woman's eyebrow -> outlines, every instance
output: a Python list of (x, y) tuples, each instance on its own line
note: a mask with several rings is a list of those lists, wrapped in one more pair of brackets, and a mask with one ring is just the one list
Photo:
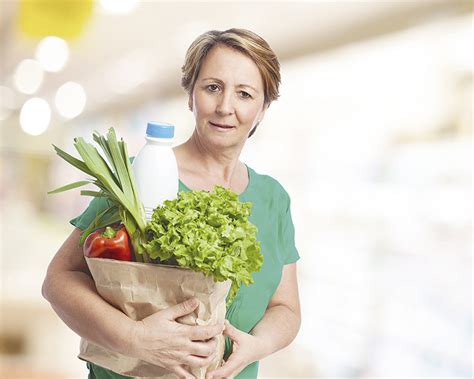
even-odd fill
[[(256, 90), (253, 86), (246, 84), (240, 84), (236, 86), (239, 87), (246, 87), (250, 88), (256, 92), (258, 93), (257, 88)], [(221, 83), (223, 83), (223, 81), (217, 78), (209, 77), (207, 78), (202, 79), (203, 81), (210, 80), (215, 81)]]

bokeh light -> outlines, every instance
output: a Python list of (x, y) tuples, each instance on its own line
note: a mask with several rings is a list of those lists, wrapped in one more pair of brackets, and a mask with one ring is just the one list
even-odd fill
[(51, 110), (49, 104), (44, 100), (40, 98), (32, 98), (27, 101), (23, 106), (20, 113), (20, 123), (21, 127), (25, 133), (35, 136), (39, 135), (45, 132), (49, 125), (51, 118)]
[(40, 41), (36, 50), (36, 58), (42, 65), (45, 71), (52, 72), (58, 72), (62, 70), (65, 66), (68, 60), (69, 56), (69, 49), (68, 45), (66, 41), (58, 37), (53, 36), (49, 36)]
[(81, 114), (85, 107), (87, 97), (83, 87), (79, 84), (71, 81), (64, 84), (60, 87), (56, 93), (55, 100), (55, 105), (59, 113), (64, 117), (70, 119), (76, 117)]
[(44, 72), (42, 66), (38, 61), (31, 59), (25, 59), (19, 63), (15, 72), (14, 77), (14, 83), (16, 88), (21, 92), (25, 94), (34, 94), (40, 87), (43, 81), (44, 76)]

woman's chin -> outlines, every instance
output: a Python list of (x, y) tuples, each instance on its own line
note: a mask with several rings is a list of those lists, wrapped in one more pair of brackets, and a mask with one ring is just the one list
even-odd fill
[(206, 143), (212, 146), (223, 148), (227, 148), (240, 145), (245, 142), (240, 136), (240, 139), (237, 135), (233, 135), (224, 133), (213, 133), (206, 136)]
[(200, 140), (206, 145), (211, 146), (218, 148), (226, 148), (243, 145), (247, 139), (247, 135), (242, 135), (241, 130), (235, 128), (231, 128), (224, 130), (218, 130), (222, 128), (208, 125), (207, 126), (196, 129), (198, 135)]

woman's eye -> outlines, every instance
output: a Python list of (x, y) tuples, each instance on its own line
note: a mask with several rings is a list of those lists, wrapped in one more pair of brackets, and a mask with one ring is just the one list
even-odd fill
[(251, 95), (244, 91), (240, 91), (241, 94), (243, 98), (251, 98)]
[(213, 85), (208, 85), (207, 87), (211, 92), (215, 92), (217, 91), (219, 87), (217, 85), (211, 84)]

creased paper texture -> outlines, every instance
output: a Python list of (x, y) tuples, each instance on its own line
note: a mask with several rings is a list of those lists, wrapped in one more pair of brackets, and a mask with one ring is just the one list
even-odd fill
[[(120, 261), (109, 259), (85, 257), (87, 263), (93, 277), (98, 293), (109, 303), (134, 320), (140, 320), (156, 312), (180, 303), (192, 297), (199, 299), (200, 304), (194, 312), (177, 320), (181, 323), (189, 325), (206, 325), (223, 324), (225, 319), (226, 307), (225, 301), (231, 285), (230, 281), (216, 283), (213, 278), (181, 267)], [(110, 351), (81, 339), (79, 358), (93, 363), (123, 375), (139, 377), (167, 379), (178, 378), (176, 375), (158, 366)], [(204, 379), (206, 372), (212, 370), (221, 365), (225, 347), (224, 338), (221, 334), (218, 338), (217, 357), (207, 368), (194, 368), (186, 367), (197, 379)]]

